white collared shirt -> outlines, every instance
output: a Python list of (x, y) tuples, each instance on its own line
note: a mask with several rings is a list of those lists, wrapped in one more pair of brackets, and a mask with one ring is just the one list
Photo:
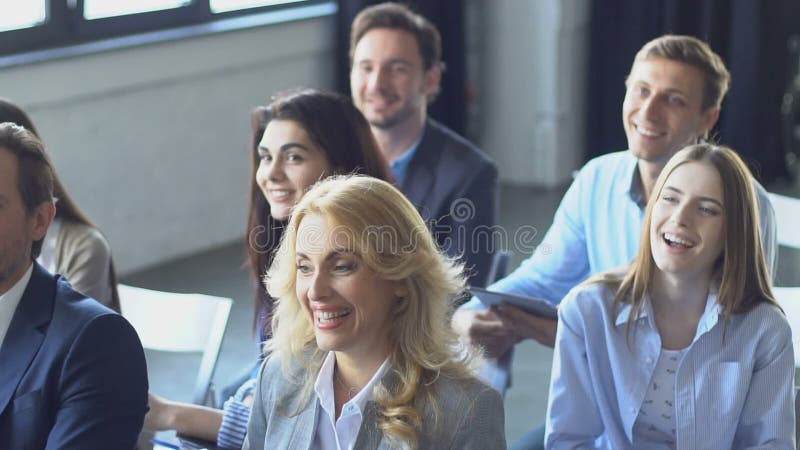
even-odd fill
[(374, 388), (389, 368), (389, 360), (385, 360), (362, 390), (356, 394), (353, 398), (343, 405), (340, 417), (336, 420), (333, 378), (335, 365), (335, 352), (329, 352), (322, 365), (315, 383), (314, 389), (319, 399), (320, 407), (316, 423), (316, 430), (313, 443), (311, 448), (315, 450), (352, 450), (359, 432), (363, 419), (363, 414), (366, 403), (374, 399)]
[(0, 348), (2, 346), (14, 314), (27, 286), (31, 277), (34, 264), (30, 264), (28, 269), (20, 280), (6, 292), (0, 296)]

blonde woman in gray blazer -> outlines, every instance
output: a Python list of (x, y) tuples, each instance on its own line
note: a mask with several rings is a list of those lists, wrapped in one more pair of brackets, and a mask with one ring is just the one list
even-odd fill
[(448, 321), (453, 299), (464, 290), (463, 267), (442, 255), (413, 205), (393, 186), (368, 176), (332, 177), (315, 185), (297, 204), (267, 277), (268, 290), (279, 299), (273, 317), (273, 337), (264, 347), (268, 356), (261, 370), (244, 449), (505, 449), (503, 404), (499, 394), (473, 377), (467, 363), (472, 352), (460, 344)]

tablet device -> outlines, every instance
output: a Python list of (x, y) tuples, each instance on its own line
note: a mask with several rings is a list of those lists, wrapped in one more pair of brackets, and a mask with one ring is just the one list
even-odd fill
[(557, 309), (555, 305), (545, 300), (537, 298), (499, 292), (491, 291), (482, 288), (472, 287), (468, 290), (485, 305), (488, 306), (507, 304), (517, 307), (531, 314), (538, 316), (555, 319), (557, 318)]

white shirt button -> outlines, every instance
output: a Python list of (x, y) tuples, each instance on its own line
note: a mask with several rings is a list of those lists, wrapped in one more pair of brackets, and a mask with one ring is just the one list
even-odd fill
[(653, 362), (653, 358), (649, 357), (648, 356), (645, 360), (647, 364), (652, 364)]
[(636, 409), (635, 407), (631, 407), (630, 409), (630, 413), (632, 414), (636, 413)]

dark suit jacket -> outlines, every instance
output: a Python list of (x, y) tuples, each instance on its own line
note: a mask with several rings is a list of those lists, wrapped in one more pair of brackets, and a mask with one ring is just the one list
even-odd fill
[(471, 285), (484, 286), (491, 263), (494, 243), (492, 229), (496, 222), (497, 169), (493, 161), (472, 144), (451, 130), (429, 118), (422, 139), (409, 164), (402, 187), (404, 193), (418, 209), (431, 228), (441, 248), (450, 256), (464, 256)]
[(10, 324), (5, 340), (0, 348), (0, 449), (133, 449), (147, 408), (148, 381), (143, 349), (135, 331), (127, 321), (109, 309), (77, 292), (62, 277), (52, 275), (34, 262), (33, 273)]

